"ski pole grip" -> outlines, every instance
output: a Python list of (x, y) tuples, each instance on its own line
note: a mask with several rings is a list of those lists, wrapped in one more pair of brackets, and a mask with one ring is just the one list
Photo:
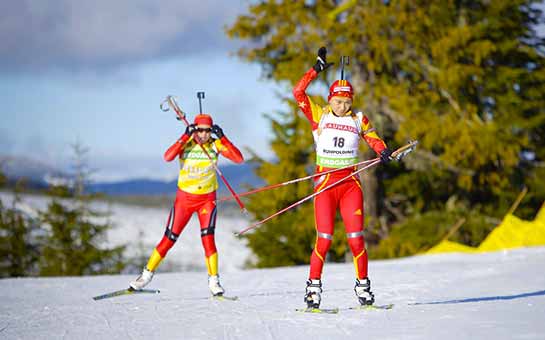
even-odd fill
[[(164, 112), (166, 112), (170, 110), (170, 108), (169, 108), (167, 99), (165, 99), (160, 105), (160, 109)], [(167, 104), (166, 108), (165, 105), (165, 104)]]
[[(169, 103), (168, 104), (168, 106), (174, 110), (178, 116), (177, 119), (186, 122), (185, 114), (186, 113), (182, 111), (177, 102), (174, 96), (168, 95), (165, 100), (161, 105), (162, 107), (165, 102)], [(165, 110), (163, 111), (169, 111), (167, 110), (169, 109)]]
[(418, 142), (416, 139), (415, 141), (411, 141), (407, 144), (399, 148), (393, 152), (391, 156), (397, 160), (399, 161), (401, 159), (406, 155), (411, 152), (415, 149)]

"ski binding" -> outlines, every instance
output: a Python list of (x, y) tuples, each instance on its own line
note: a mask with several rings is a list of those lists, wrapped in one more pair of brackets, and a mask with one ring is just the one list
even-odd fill
[(389, 310), (393, 308), (394, 304), (386, 304), (384, 305), (361, 305), (354, 307), (350, 307), (347, 309), (352, 310)]
[(238, 296), (234, 296), (218, 295), (214, 295), (211, 297), (213, 300), (222, 301), (227, 301), (225, 300), (232, 301), (236, 301), (238, 300)]
[(300, 308), (294, 309), (298, 312), (310, 313), (314, 313), (319, 314), (319, 313), (328, 314), (336, 314), (339, 312), (339, 308), (322, 308), (308, 307), (306, 308)]

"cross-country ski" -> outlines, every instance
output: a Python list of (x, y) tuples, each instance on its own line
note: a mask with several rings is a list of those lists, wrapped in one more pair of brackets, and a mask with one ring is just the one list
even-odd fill
[(339, 308), (321, 308), (308, 307), (304, 308), (299, 308), (295, 309), (295, 311), (303, 313), (323, 314), (338, 314), (339, 312)]
[(214, 295), (210, 298), (217, 301), (236, 301), (239, 299), (238, 296), (219, 295), (218, 295)]
[(375, 304), (371, 305), (360, 305), (353, 307), (349, 307), (348, 310), (358, 310), (363, 311), (382, 310), (389, 310), (393, 308), (394, 306), (394, 304), (390, 304), (380, 305)]
[(129, 288), (128, 289), (124, 289), (115, 291), (108, 293), (96, 296), (93, 297), (93, 300), (100, 300), (114, 297), (126, 295), (141, 294), (159, 294), (161, 290), (153, 289), (143, 289), (137, 290)]

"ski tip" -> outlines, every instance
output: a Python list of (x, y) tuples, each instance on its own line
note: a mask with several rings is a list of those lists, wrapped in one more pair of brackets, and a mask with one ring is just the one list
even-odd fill
[(392, 309), (394, 306), (394, 304), (386, 304), (384, 305), (375, 305), (371, 306), (371, 309)]
[(141, 290), (136, 290), (133, 292), (138, 293), (146, 293), (159, 294), (160, 292), (160, 290), (158, 289), (139, 289)]

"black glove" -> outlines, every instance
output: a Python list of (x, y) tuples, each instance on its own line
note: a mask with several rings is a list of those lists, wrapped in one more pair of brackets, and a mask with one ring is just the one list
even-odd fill
[(187, 126), (185, 131), (185, 135), (186, 135), (190, 137), (192, 136), (195, 131), (196, 133), (196, 126), (195, 124), (191, 124)]
[(382, 163), (387, 163), (391, 161), (392, 160), (391, 156), (392, 152), (390, 149), (386, 148), (387, 149), (382, 150), (380, 154), (380, 158)]
[(211, 129), (211, 130), (220, 140), (223, 136), (224, 138), (224, 134), (223, 131), (218, 125), (214, 124)]
[(313, 67), (315, 71), (319, 73), (319, 72), (323, 71), (333, 65), (335, 63), (327, 63), (326, 57), (327, 55), (327, 50), (325, 47), (321, 47), (318, 51), (317, 61), (315, 65)]

